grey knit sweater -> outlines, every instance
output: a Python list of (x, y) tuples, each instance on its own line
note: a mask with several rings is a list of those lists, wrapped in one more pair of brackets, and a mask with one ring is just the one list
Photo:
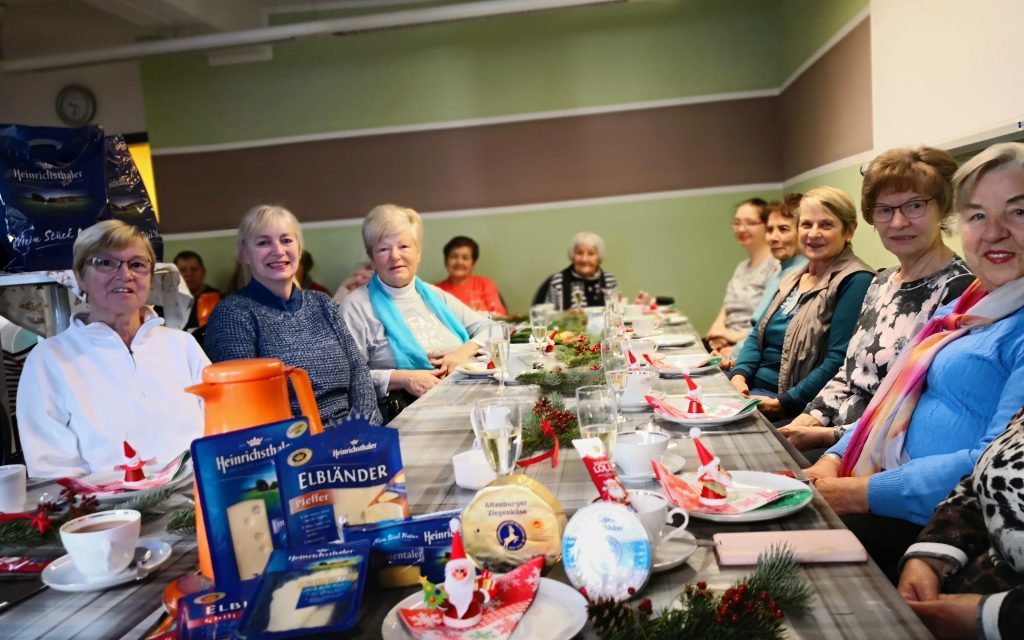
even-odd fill
[[(279, 298), (254, 279), (248, 285), (216, 306), (207, 326), (204, 348), (213, 362), (245, 358), (267, 357), (280, 359), (287, 365), (301, 367), (309, 376), (323, 421), (340, 420), (353, 409), (377, 425), (382, 421), (366, 361), (357, 347), (334, 302), (327, 294), (294, 289), (288, 301)], [(292, 393), (292, 412), (299, 413), (298, 402)]]

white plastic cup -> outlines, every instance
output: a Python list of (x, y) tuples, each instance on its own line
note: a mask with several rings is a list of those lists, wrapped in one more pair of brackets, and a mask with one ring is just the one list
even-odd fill
[(0, 513), (17, 513), (23, 511), (27, 500), (26, 477), (26, 466), (18, 464), (0, 466)]

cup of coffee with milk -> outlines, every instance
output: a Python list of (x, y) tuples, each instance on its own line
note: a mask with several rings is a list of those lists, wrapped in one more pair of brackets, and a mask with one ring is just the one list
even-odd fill
[(125, 570), (132, 561), (139, 538), (141, 526), (141, 513), (135, 510), (125, 509), (117, 509), (83, 516), (65, 523), (59, 530), (61, 541), (71, 557), (76, 569), (88, 579), (100, 579), (118, 574)]

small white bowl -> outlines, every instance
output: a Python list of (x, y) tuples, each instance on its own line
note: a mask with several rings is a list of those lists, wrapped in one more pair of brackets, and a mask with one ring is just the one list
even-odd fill
[(452, 461), (456, 484), (460, 487), (472, 490), (478, 490), (486, 486), (498, 477), (488, 464), (482, 450), (478, 449), (471, 449), (457, 454), (452, 457)]

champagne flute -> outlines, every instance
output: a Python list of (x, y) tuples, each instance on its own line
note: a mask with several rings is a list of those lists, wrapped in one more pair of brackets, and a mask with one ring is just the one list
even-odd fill
[(607, 385), (613, 390), (613, 398), (616, 410), (616, 421), (621, 424), (625, 423), (625, 418), (622, 414), (621, 405), (621, 400), (628, 385), (629, 379), (629, 369), (624, 366), (619, 368), (605, 370), (605, 374)]
[(547, 335), (549, 319), (550, 314), (548, 305), (543, 304), (541, 305), (534, 305), (530, 310), (530, 322), (532, 335), (536, 343), (538, 349), (543, 349), (545, 339)]
[(613, 454), (618, 428), (616, 405), (611, 387), (601, 385), (579, 387), (576, 391), (576, 410), (581, 436), (585, 438), (598, 438), (602, 443), (608, 456), (609, 460), (613, 460)]
[(627, 365), (628, 342), (624, 337), (616, 336), (610, 336), (605, 338), (601, 342), (601, 350), (602, 368), (606, 373), (613, 370), (623, 368)]
[(522, 421), (525, 411), (525, 402), (506, 398), (488, 398), (476, 402), (470, 409), (471, 423), (478, 442), (483, 450), (485, 458), (490, 466), (499, 477), (510, 475), (514, 470), (522, 450)]
[(492, 322), (487, 329), (487, 349), (490, 359), (494, 364), (499, 374), (499, 396), (505, 396), (505, 379), (507, 375), (511, 328), (506, 322)]

